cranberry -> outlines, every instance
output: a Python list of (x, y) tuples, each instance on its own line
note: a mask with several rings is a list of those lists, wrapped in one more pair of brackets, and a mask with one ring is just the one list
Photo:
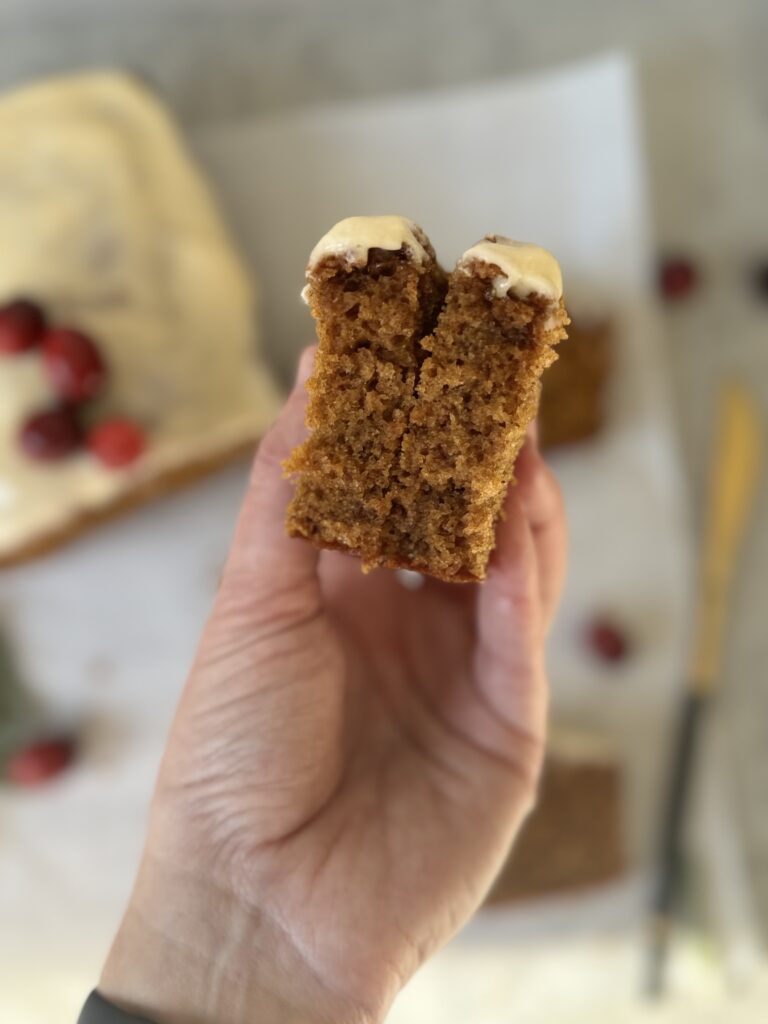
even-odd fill
[(82, 432), (74, 411), (66, 406), (38, 413), (29, 418), (23, 426), (19, 436), (21, 447), (30, 458), (43, 461), (54, 461), (68, 456), (78, 448), (82, 441)]
[(19, 786), (33, 787), (50, 779), (61, 773), (73, 762), (76, 751), (73, 740), (66, 737), (52, 737), (35, 741), (11, 755), (5, 763), (5, 776), (6, 780)]
[(125, 418), (114, 418), (100, 423), (91, 430), (87, 439), (88, 448), (106, 467), (119, 468), (129, 464), (139, 457), (146, 447), (146, 440), (142, 429), (134, 422)]
[(24, 351), (34, 347), (40, 343), (45, 329), (45, 317), (41, 308), (35, 303), (27, 299), (19, 298), (0, 308), (0, 354), (12, 354)]
[(79, 402), (95, 397), (101, 390), (106, 377), (106, 367), (98, 350), (89, 337), (74, 330), (59, 328), (47, 331), (42, 344), (42, 354), (45, 367), (51, 382), (61, 397), (68, 401)]
[(610, 662), (620, 662), (628, 655), (630, 646), (626, 635), (614, 621), (604, 617), (599, 617), (592, 622), (588, 628), (587, 639), (590, 647), (602, 660)]
[(697, 286), (699, 279), (698, 273), (694, 265), (688, 260), (682, 258), (664, 259), (659, 268), (658, 279), (661, 292), (665, 298), (672, 301), (684, 298), (690, 294)]

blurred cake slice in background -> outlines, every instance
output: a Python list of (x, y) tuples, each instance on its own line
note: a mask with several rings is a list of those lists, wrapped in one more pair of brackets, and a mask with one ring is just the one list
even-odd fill
[(554, 729), (550, 737), (537, 802), (514, 845), (512, 851), (489, 896), (488, 903), (493, 905), (578, 892), (617, 881), (626, 869), (621, 765), (609, 741), (585, 731)]
[(613, 327), (609, 319), (580, 319), (576, 314), (568, 330), (569, 343), (558, 350), (558, 359), (544, 376), (539, 412), (540, 442), (544, 450), (592, 439), (601, 433), (606, 415), (606, 394), (611, 374), (614, 348)]
[(34, 556), (130, 506), (184, 484), (254, 446), (277, 409), (277, 394), (257, 351), (254, 330), (254, 298), (249, 280), (218, 216), (206, 186), (186, 152), (167, 113), (152, 95), (128, 76), (101, 73), (46, 80), (0, 97), (0, 567)]

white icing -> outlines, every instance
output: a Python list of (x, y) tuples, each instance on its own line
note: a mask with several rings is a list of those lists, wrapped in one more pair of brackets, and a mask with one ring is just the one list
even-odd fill
[(492, 280), (496, 297), (506, 297), (510, 292), (519, 298), (526, 298), (534, 293), (552, 301), (560, 300), (563, 292), (562, 276), (559, 264), (550, 252), (533, 244), (521, 242), (498, 235), (489, 235), (466, 251), (458, 262), (457, 267), (469, 273), (473, 262), (478, 261), (497, 268), (502, 272)]
[(308, 274), (320, 262), (329, 256), (342, 256), (351, 265), (365, 266), (370, 249), (377, 248), (395, 252), (404, 246), (413, 260), (420, 263), (427, 259), (427, 252), (419, 237), (420, 231), (413, 222), (403, 217), (393, 216), (366, 216), (350, 217), (340, 221), (320, 240), (311, 252), (307, 269)]
[(165, 113), (146, 91), (127, 77), (109, 74), (91, 74), (48, 81), (13, 93), (0, 101), (0, 302), (22, 294), (42, 301), (54, 323), (78, 327), (94, 336), (111, 371), (101, 411), (135, 417), (148, 432), (149, 449), (132, 467), (109, 471), (84, 452), (56, 463), (38, 463), (25, 456), (16, 442), (20, 424), (32, 413), (52, 403), (53, 395), (35, 352), (0, 357), (0, 556), (77, 518), (79, 514), (107, 505), (145, 480), (259, 436), (276, 411), (277, 397), (267, 373), (253, 358), (252, 293), (244, 271), (232, 249), (201, 179), (189, 162)]

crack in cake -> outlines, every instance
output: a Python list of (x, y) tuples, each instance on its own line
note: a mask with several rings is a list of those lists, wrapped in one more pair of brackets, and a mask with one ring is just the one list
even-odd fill
[(304, 294), (316, 321), (319, 342), (314, 374), (309, 382), (308, 439), (286, 460), (285, 471), (296, 477), (296, 490), (287, 515), (287, 530), (322, 547), (345, 550), (361, 558), (365, 570), (378, 566), (412, 569), (453, 583), (483, 580), (494, 543), (494, 532), (516, 457), (537, 407), (542, 372), (556, 357), (553, 346), (563, 338), (568, 320), (563, 303), (561, 271), (553, 255), (538, 247), (492, 234), (466, 251), (446, 277), (423, 230), (403, 217), (354, 217), (340, 222), (317, 244), (310, 257)]

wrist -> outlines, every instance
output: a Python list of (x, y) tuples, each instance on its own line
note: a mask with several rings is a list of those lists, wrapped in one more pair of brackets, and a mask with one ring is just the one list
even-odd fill
[(161, 1024), (374, 1024), (376, 1018), (329, 989), (302, 958), (282, 929), (258, 910), (245, 905), (230, 892), (192, 876), (145, 861), (97, 987), (102, 995), (121, 1008)]

